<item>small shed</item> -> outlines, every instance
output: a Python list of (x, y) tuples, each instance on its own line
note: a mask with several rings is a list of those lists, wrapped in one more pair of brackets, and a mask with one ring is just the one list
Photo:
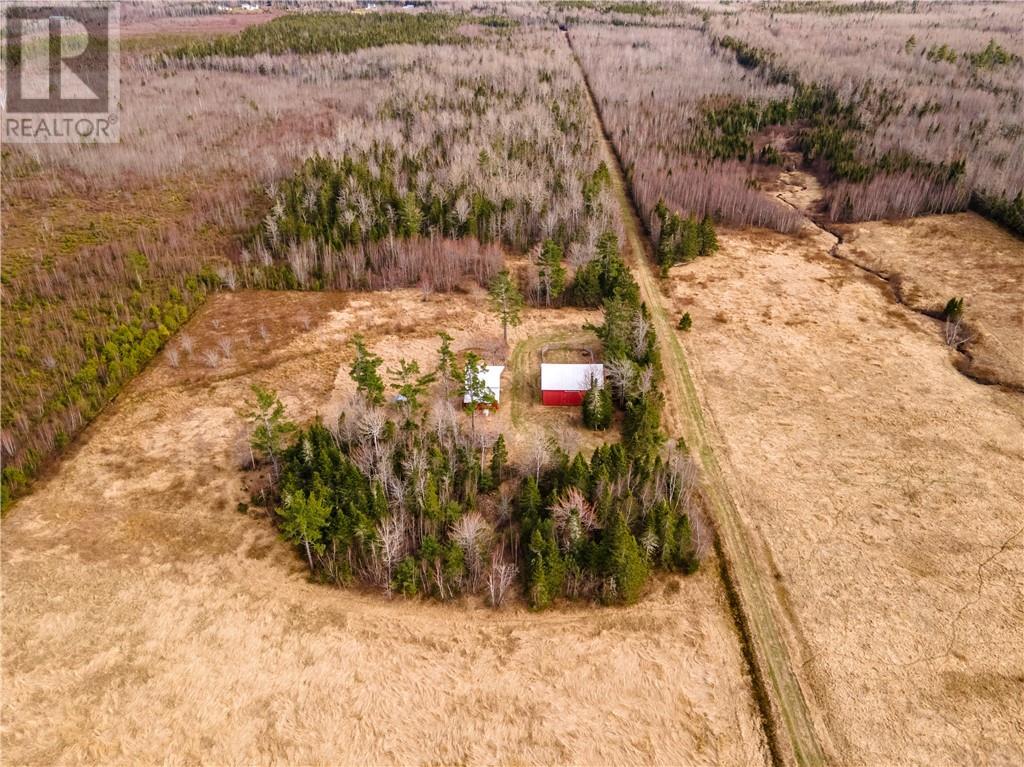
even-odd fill
[[(485, 385), (494, 398), (495, 408), (500, 400), (500, 392), (501, 376), (504, 370), (504, 366), (485, 366), (482, 377)], [(468, 393), (464, 395), (464, 404), (470, 404), (473, 396)], [(478, 403), (484, 405), (487, 403)], [(469, 377), (467, 375), (467, 382)]]
[(541, 363), (541, 387), (543, 404), (554, 406), (577, 406), (582, 404), (585, 393), (595, 380), (600, 387), (604, 383), (603, 364), (581, 364)]

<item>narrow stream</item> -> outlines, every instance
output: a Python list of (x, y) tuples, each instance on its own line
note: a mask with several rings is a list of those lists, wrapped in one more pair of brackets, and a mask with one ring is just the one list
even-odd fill
[[(795, 211), (805, 223), (832, 240), (832, 244), (828, 251), (830, 256), (847, 264), (880, 280), (886, 284), (889, 294), (896, 304), (916, 314), (926, 317), (939, 323), (938, 336), (945, 344), (946, 320), (944, 313), (909, 303), (901, 290), (899, 281), (894, 279), (894, 275), (868, 266), (844, 253), (844, 237), (842, 232), (829, 226), (822, 215), (811, 214), (785, 197), (785, 192), (777, 192), (775, 197)], [(954, 368), (971, 381), (983, 385), (998, 386), (1011, 391), (1024, 392), (1024, 388), (1014, 383), (988, 377), (977, 373), (973, 367), (973, 356), (969, 347), (974, 334), (968, 325), (961, 325), (961, 332), (965, 339), (946, 346), (959, 354), (959, 359), (953, 363)]]

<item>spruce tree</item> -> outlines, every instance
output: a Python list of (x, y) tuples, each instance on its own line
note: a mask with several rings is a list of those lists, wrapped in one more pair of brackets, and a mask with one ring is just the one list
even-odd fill
[(393, 377), (392, 384), (403, 403), (407, 418), (420, 407), (419, 399), (436, 379), (436, 375), (432, 372), (421, 376), (419, 365), (416, 361), (407, 361), (403, 359), (399, 361), (399, 367), (395, 369), (389, 369), (388, 373)]
[(492, 485), (496, 487), (500, 485), (503, 479), (504, 469), (508, 459), (508, 455), (505, 441), (503, 435), (499, 435), (492, 449), (492, 453), (490, 463), (490, 472)]
[(408, 238), (419, 234), (422, 223), (423, 215), (415, 195), (413, 192), (409, 192), (401, 200), (399, 211), (399, 231), (402, 237)]
[(271, 460), (274, 476), (280, 476), (279, 456), (283, 449), (284, 442), (295, 430), (295, 425), (286, 419), (284, 407), (275, 391), (263, 387), (258, 384), (252, 384), (252, 390), (254, 397), (243, 414), (252, 426), (250, 444), (253, 451), (262, 454)]
[(585, 496), (589, 496), (590, 488), (590, 468), (587, 462), (583, 457), (582, 453), (577, 453), (570, 464), (566, 473), (566, 484), (574, 487), (581, 491)]
[(277, 511), (282, 520), (282, 533), (286, 540), (303, 547), (311, 573), (315, 569), (313, 553), (322, 554), (324, 549), (322, 537), (327, 520), (331, 512), (331, 507), (319, 494), (311, 492), (307, 494), (299, 490), (287, 494), (284, 503)]
[(719, 245), (713, 222), (710, 215), (705, 215), (701, 221), (699, 227), (699, 256), (706, 256), (711, 255), (719, 249)]
[(471, 416), (471, 422), (475, 432), (475, 413), (478, 406), (486, 407), (495, 403), (494, 393), (487, 387), (484, 375), (486, 367), (481, 358), (473, 352), (469, 352), (466, 356), (465, 366), (461, 378), (461, 387), (460, 392), (463, 396), (465, 409)]
[(557, 299), (565, 288), (566, 270), (562, 263), (563, 255), (563, 250), (554, 240), (548, 239), (542, 245), (538, 264), (540, 284), (544, 290), (546, 304), (550, 305), (552, 299)]
[(612, 524), (606, 535), (605, 556), (605, 575), (614, 582), (614, 593), (605, 595), (607, 600), (626, 604), (634, 603), (640, 596), (648, 575), (648, 568), (635, 538), (629, 529), (621, 512), (616, 512), (613, 518)]
[(677, 261), (685, 263), (694, 260), (700, 253), (701, 245), (699, 231), (699, 225), (694, 217), (690, 216), (683, 222), (680, 240)]
[(502, 323), (503, 339), (507, 345), (508, 339), (508, 328), (518, 326), (521, 322), (521, 312), (524, 302), (518, 287), (507, 270), (503, 270), (490, 283), (488, 295), (491, 309), (497, 316)]
[(537, 523), (542, 506), (542, 497), (536, 480), (531, 474), (523, 481), (520, 491), (518, 502), (518, 510), (522, 522), (524, 534), (530, 534), (533, 528)]
[(584, 396), (582, 407), (583, 421), (586, 426), (593, 430), (602, 430), (607, 429), (611, 422), (613, 411), (611, 397), (606, 387), (599, 385), (595, 379)]
[(548, 575), (543, 554), (543, 539), (539, 530), (535, 529), (530, 539), (529, 552), (529, 560), (527, 578), (527, 595), (530, 606), (535, 609), (542, 610), (550, 605), (552, 598), (548, 590)]
[(356, 334), (351, 341), (356, 350), (356, 357), (350, 369), (350, 375), (358, 390), (369, 404), (378, 405), (384, 402), (384, 384), (378, 371), (383, 361), (380, 357), (368, 351), (362, 335)]
[(455, 354), (451, 348), (452, 336), (446, 332), (442, 331), (437, 334), (441, 340), (438, 355), (438, 364), (434, 371), (437, 379), (441, 381), (446, 397), (449, 395), (452, 383), (458, 379), (458, 371)]

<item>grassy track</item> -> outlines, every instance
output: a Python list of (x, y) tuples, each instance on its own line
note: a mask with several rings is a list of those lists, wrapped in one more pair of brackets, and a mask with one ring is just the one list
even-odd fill
[(773, 759), (811, 766), (827, 763), (808, 703), (794, 671), (784, 633), (783, 615), (766, 565), (755, 556), (754, 545), (738, 511), (713, 448), (714, 426), (706, 421), (687, 361), (652, 267), (652, 248), (628, 193), (622, 170), (599, 116), (593, 93), (589, 91), (594, 119), (602, 137), (602, 151), (621, 205), (630, 265), (652, 317), (660, 345), (665, 377), (666, 417), (669, 429), (683, 436), (691, 450), (695, 450), (702, 465), (704, 488), (720, 539), (720, 549), (739, 604), (741, 630), (753, 656), (755, 682), (764, 686), (762, 692), (768, 699), (766, 712)]

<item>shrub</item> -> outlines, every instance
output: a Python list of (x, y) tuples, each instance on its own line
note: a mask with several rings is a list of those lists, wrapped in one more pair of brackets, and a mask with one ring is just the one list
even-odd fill
[(963, 315), (964, 299), (961, 297), (954, 297), (949, 299), (944, 308), (942, 314), (943, 318), (947, 320), (957, 320)]
[(399, 564), (395, 571), (393, 582), (393, 590), (409, 598), (415, 596), (418, 592), (418, 568), (416, 560), (411, 556), (406, 556)]

